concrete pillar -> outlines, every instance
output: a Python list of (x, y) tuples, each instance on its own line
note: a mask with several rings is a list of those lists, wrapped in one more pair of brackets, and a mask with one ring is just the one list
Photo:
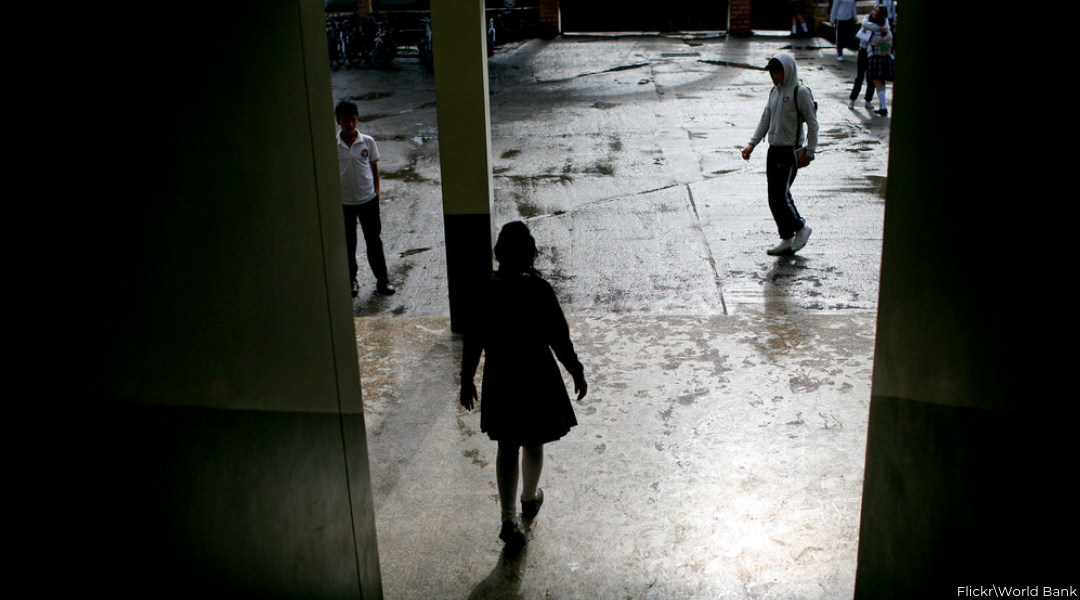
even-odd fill
[[(1076, 539), (1075, 499), (1068, 490), (1075, 475), (1075, 452), (1062, 426), (1075, 427), (1075, 392), (1054, 389), (1064, 375), (1040, 351), (1059, 345), (1058, 335), (1073, 342), (1071, 318), (1056, 319), (1056, 308), (1041, 301), (1046, 283), (1055, 277), (1044, 267), (1058, 255), (1047, 213), (1024, 199), (1065, 200), (1036, 174), (1053, 172), (1054, 153), (1044, 149), (1033, 151), (1029, 133), (971, 108), (986, 101), (1020, 120), (1032, 108), (1024, 81), (1052, 81), (1002, 52), (991, 58), (960, 53), (956, 61), (940, 62), (956, 46), (950, 33), (959, 21), (972, 31), (993, 31), (996, 17), (929, 0), (910, 0), (901, 5), (895, 87), (890, 84), (891, 142), (879, 309), (856, 586), (856, 599), (975, 597), (965, 586), (1041, 587), (1062, 584), (1074, 571), (1071, 551), (1062, 551), (1061, 542)], [(951, 94), (965, 88), (972, 94)]]
[(469, 311), (475, 303), (475, 295), (492, 271), (493, 224), (491, 219), (493, 202), (485, 11), (484, 0), (432, 0), (431, 4), (437, 109), (451, 324), (453, 331), (462, 331), (469, 318)]
[(81, 589), (107, 589), (112, 598), (382, 598), (335, 149), (333, 109), (322, 0), (271, 0), (253, 5), (151, 5), (138, 7), (139, 28), (125, 6), (98, 6), (79, 24), (90, 40), (78, 47), (87, 78), (65, 75), (66, 86), (86, 92), (79, 106), (56, 112), (86, 114), (78, 130), (54, 131), (56, 145), (95, 141), (67, 166), (83, 197), (102, 201), (71, 203), (49, 238), (64, 251), (63, 288), (80, 306), (56, 360), (58, 379), (69, 383), (72, 428), (49, 436), (65, 449), (47, 469), (62, 491), (50, 520), (62, 523), (63, 534), (49, 539), (53, 585), (69, 580)]

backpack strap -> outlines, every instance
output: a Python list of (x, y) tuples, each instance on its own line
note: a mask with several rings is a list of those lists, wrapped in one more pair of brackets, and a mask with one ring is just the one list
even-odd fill
[[(799, 89), (801, 86), (801, 82), (796, 84), (793, 94), (797, 116), (797, 137), (802, 134), (802, 125), (805, 121), (802, 115), (799, 104), (798, 95)], [(813, 100), (812, 91), (811, 93), (812, 103), (816, 112), (817, 108), (817, 104), (816, 100)], [(804, 140), (804, 144), (808, 141), (808, 137)]]
[[(797, 83), (794, 89), (793, 96), (798, 117), (803, 121), (806, 121), (802, 116), (800, 106), (799, 108), (798, 93), (800, 86), (801, 88), (801, 83)], [(816, 100), (813, 100), (812, 91), (811, 93), (812, 103), (816, 112), (817, 109), (817, 104)]]
[(801, 82), (795, 86), (793, 94), (797, 116), (797, 121), (800, 125), (801, 129), (801, 123), (805, 122), (805, 119), (802, 114), (800, 105), (799, 100), (799, 90), (801, 86)]
[(796, 110), (798, 118), (798, 120), (803, 121), (801, 113), (799, 106), (798, 96), (799, 88), (801, 87), (801, 83), (797, 83), (794, 89), (793, 96), (795, 103)]

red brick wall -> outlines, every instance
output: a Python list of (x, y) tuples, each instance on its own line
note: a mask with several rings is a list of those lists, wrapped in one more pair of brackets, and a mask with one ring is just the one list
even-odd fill
[(750, 14), (751, 0), (729, 0), (729, 27), (728, 31), (729, 35), (738, 36), (746, 36), (751, 35), (750, 18)]
[(539, 22), (541, 30), (546, 34), (551, 35), (556, 35), (561, 33), (561, 28), (559, 8), (559, 0), (540, 0), (539, 5)]

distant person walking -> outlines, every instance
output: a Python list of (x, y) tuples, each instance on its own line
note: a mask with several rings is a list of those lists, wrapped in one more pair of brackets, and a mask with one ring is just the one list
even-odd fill
[(843, 53), (844, 46), (848, 44), (855, 30), (857, 15), (856, 0), (833, 0), (832, 7), (830, 11), (830, 22), (834, 25), (835, 29), (836, 59), (842, 61), (844, 60)]
[[(812, 231), (796, 209), (790, 189), (799, 168), (808, 166), (814, 158), (818, 135), (816, 108), (811, 91), (799, 82), (796, 62), (791, 55), (782, 53), (769, 60), (767, 67), (774, 86), (771, 91), (761, 118), (749, 143), (742, 151), (743, 160), (748, 160), (758, 143), (768, 134), (769, 144), (766, 167), (769, 205), (781, 239), (780, 244), (766, 252), (770, 255), (779, 256), (794, 254), (804, 247)], [(808, 125), (805, 139), (803, 133), (803, 121)]]
[(552, 288), (533, 267), (536, 250), (535, 242), (525, 223), (514, 221), (502, 227), (494, 250), (499, 266), (486, 286), (476, 318), (466, 329), (461, 371), (460, 404), (470, 411), (478, 397), (473, 380), (482, 354), (486, 356), (483, 374), (481, 409), (481, 430), (498, 443), (496, 469), (502, 524), (499, 537), (510, 547), (519, 547), (526, 542), (517, 515), (516, 507), (519, 472), (522, 480), (521, 518), (527, 521), (535, 518), (544, 500), (543, 492), (538, 486), (543, 464), (543, 445), (562, 438), (578, 423), (555, 358), (559, 360), (571, 375), (579, 402), (588, 392), (583, 367), (579, 361), (570, 338), (568, 325)]
[[(852, 109), (859, 96), (866, 78), (869, 64), (869, 48), (872, 36), (880, 30), (882, 26), (872, 21), (871, 17), (875, 14), (885, 10), (879, 4), (863, 22), (859, 36), (859, 47), (857, 59), (857, 73), (849, 99), (848, 107)], [(867, 79), (865, 103), (867, 109), (872, 109), (872, 103), (875, 87), (872, 79)]]
[(335, 116), (340, 129), (337, 139), (337, 146), (350, 280), (354, 299), (358, 295), (359, 289), (356, 252), (357, 238), (357, 221), (363, 231), (368, 261), (376, 279), (376, 289), (379, 294), (390, 295), (396, 291), (390, 284), (381, 236), (380, 197), (379, 151), (373, 138), (358, 131), (359, 115), (357, 104), (342, 100), (335, 108)]
[(790, 0), (790, 6), (792, 15), (791, 18), (792, 23), (791, 32), (793, 36), (803, 34), (808, 34), (809, 32), (803, 13), (803, 0)]
[(877, 115), (888, 116), (886, 97), (886, 82), (893, 81), (892, 37), (889, 29), (886, 24), (886, 15), (884, 10), (877, 8), (870, 14), (870, 21), (878, 26), (878, 29), (871, 38), (869, 45), (869, 55), (868, 76), (874, 83), (879, 101), (879, 110), (875, 111)]

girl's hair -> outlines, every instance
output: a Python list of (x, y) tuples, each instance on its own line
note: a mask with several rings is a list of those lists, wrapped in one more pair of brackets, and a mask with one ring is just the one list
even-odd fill
[(886, 22), (886, 17), (884, 9), (880, 10), (875, 10), (870, 14), (869, 19), (872, 23), (879, 25), (884, 25)]
[(511, 270), (516, 271), (531, 271), (536, 252), (535, 241), (524, 222), (518, 221), (505, 224), (500, 232), (494, 248), (495, 257), (499, 263), (499, 271)]

